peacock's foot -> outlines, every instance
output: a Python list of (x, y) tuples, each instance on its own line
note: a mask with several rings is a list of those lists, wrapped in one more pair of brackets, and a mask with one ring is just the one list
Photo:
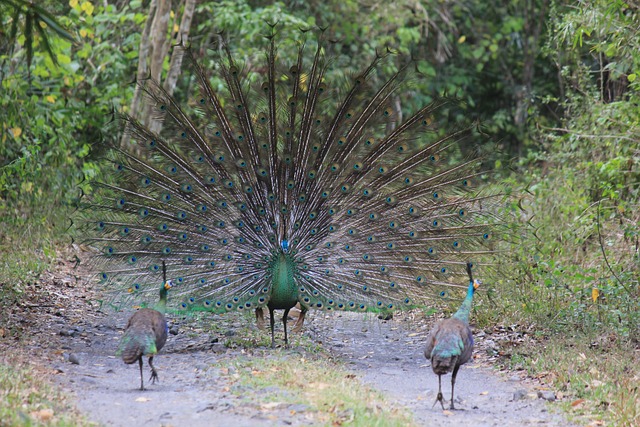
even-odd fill
[[(436, 400), (433, 405), (432, 408), (435, 407), (436, 403), (440, 402), (441, 405), (443, 410), (445, 409), (444, 407), (443, 396), (441, 392), (439, 392), (437, 396)], [(452, 404), (453, 406), (453, 401)]]

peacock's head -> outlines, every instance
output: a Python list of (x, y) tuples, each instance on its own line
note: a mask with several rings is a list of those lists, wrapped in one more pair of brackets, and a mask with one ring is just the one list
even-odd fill
[(168, 291), (170, 289), (174, 286), (173, 282), (171, 280), (167, 280), (163, 285), (164, 289)]
[(474, 279), (473, 282), (473, 287), (474, 291), (478, 289), (482, 283), (480, 280), (476, 279)]

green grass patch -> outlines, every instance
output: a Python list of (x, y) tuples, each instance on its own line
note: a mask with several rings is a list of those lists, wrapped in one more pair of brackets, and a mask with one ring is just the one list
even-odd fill
[(305, 407), (304, 413), (310, 424), (331, 426), (342, 425), (369, 427), (374, 426), (385, 427), (414, 425), (406, 413), (406, 409), (394, 406), (384, 400), (382, 395), (359, 382), (356, 375), (346, 370), (334, 361), (324, 358), (308, 358), (299, 353), (287, 350), (276, 351), (262, 357), (238, 357), (221, 361), (221, 370), (232, 384), (231, 391), (237, 389), (239, 395), (250, 402), (260, 401), (260, 409), (267, 417), (269, 412), (281, 407), (289, 411), (288, 406), (297, 404)]

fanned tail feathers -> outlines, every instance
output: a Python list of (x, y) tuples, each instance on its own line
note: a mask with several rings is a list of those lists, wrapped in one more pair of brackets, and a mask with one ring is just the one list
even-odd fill
[[(439, 112), (457, 108), (456, 100), (439, 97), (410, 116), (396, 107), (402, 99), (412, 103), (416, 94), (407, 89), (417, 71), (409, 62), (385, 80), (382, 72), (395, 56), (379, 53), (366, 70), (351, 79), (349, 86), (330, 84), (328, 77), (331, 61), (325, 57), (327, 42), (319, 35), (315, 51), (307, 58), (309, 46), (301, 44), (298, 57), (287, 70), (278, 63), (274, 36), (270, 38), (265, 61), (255, 73), (239, 65), (224, 43), (215, 68), (220, 80), (211, 80), (188, 47), (183, 49), (200, 91), (183, 107), (152, 79), (140, 82), (164, 128), (159, 135), (127, 115), (122, 116), (136, 145), (133, 151), (114, 148), (109, 153), (115, 180), (97, 185), (85, 215), (90, 243), (101, 250), (98, 262), (101, 281), (114, 293), (114, 306), (149, 305), (155, 298), (163, 260), (175, 285), (169, 308), (179, 311), (235, 311), (265, 306), (271, 297), (274, 265), (283, 251), (292, 261), (297, 300), (307, 308), (376, 311), (430, 304), (444, 289), (463, 286), (467, 259), (481, 267), (494, 251), (491, 241), (500, 195), (481, 190), (483, 159), (474, 153), (467, 157), (460, 153), (460, 145), (473, 146), (480, 137), (473, 126), (456, 129), (438, 129)], [(137, 339), (130, 339), (123, 354), (127, 355)]]

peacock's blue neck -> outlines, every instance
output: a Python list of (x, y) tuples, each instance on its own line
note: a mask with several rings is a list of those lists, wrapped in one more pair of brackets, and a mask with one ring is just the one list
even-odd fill
[(467, 295), (460, 307), (453, 316), (453, 317), (462, 321), (468, 324), (474, 294), (475, 290), (474, 282), (471, 281), (468, 288)]

